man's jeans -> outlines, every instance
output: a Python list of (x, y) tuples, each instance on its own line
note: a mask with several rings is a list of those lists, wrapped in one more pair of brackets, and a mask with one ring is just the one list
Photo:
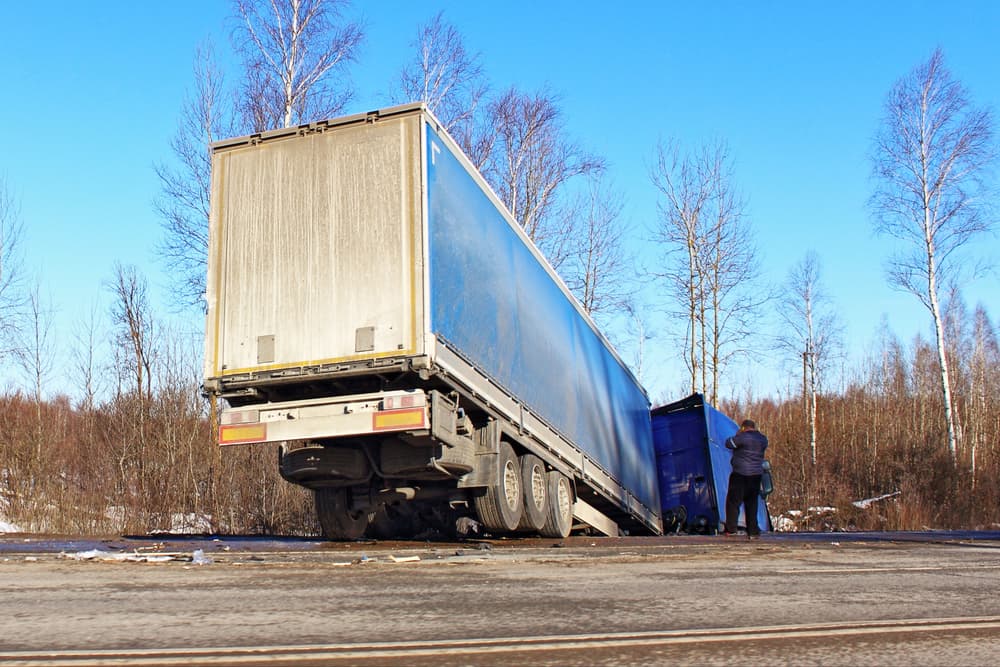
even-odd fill
[(741, 503), (744, 507), (747, 535), (760, 535), (760, 530), (757, 517), (761, 475), (747, 476), (732, 472), (729, 479), (725, 511), (725, 528), (727, 533), (736, 533)]

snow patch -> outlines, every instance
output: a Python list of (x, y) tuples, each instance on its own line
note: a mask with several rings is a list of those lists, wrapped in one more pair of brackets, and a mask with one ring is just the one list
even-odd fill
[(189, 535), (198, 534), (208, 534), (212, 533), (211, 517), (203, 514), (187, 513), (176, 513), (171, 516), (170, 528), (166, 530), (159, 530), (149, 531), (153, 534)]
[(1, 519), (0, 520), (0, 533), (19, 533), (24, 532), (20, 527), (14, 524)]
[[(772, 524), (774, 532), (798, 532), (798, 527), (792, 517), (785, 515), (793, 512), (789, 512), (779, 516), (776, 518), (772, 519)], [(796, 512), (800, 515), (802, 512)]]
[(901, 495), (901, 491), (895, 491), (890, 493), (884, 494), (876, 497), (855, 501), (851, 504), (855, 507), (862, 509), (867, 509), (874, 503), (893, 498)]

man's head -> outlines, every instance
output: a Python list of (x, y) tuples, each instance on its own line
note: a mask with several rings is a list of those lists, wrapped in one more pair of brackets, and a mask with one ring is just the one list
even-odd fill
[(753, 420), (749, 419), (742, 420), (741, 427), (744, 430), (757, 430), (757, 425)]

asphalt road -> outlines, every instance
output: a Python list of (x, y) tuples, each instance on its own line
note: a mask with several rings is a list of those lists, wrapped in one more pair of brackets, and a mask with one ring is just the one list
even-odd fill
[(448, 543), (331, 543), (297, 539), (152, 537), (89, 539), (29, 536), (0, 537), (0, 665), (186, 664), (537, 665), (731, 664), (842, 665), (990, 665), (1000, 663), (1000, 533), (897, 533), (893, 534), (774, 534), (754, 542), (722, 537), (606, 538), (575, 537), (560, 542), (539, 539)]

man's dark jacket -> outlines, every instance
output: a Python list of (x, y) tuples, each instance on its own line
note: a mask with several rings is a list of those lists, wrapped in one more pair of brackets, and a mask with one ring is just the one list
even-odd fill
[(732, 467), (734, 472), (747, 476), (762, 475), (763, 468), (764, 453), (768, 445), (767, 437), (758, 431), (754, 430), (738, 431), (738, 433), (726, 440), (726, 447), (733, 450), (732, 461)]

